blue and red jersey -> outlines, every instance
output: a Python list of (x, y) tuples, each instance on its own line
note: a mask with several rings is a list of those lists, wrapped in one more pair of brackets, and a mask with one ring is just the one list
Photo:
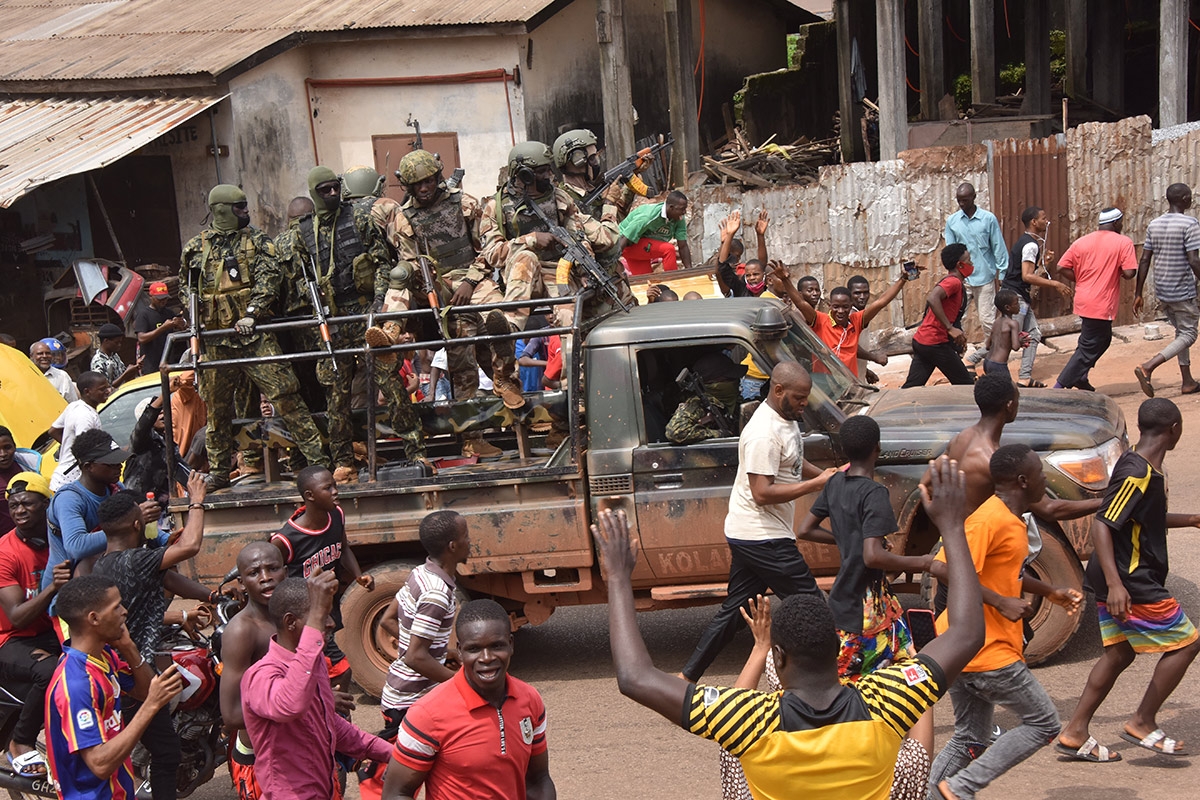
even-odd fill
[(133, 800), (135, 792), (132, 762), (129, 758), (107, 779), (98, 778), (88, 767), (79, 753), (84, 749), (102, 744), (114, 738), (122, 729), (120, 694), (133, 688), (133, 678), (129, 668), (110, 647), (105, 646), (103, 657), (97, 658), (64, 644), (63, 654), (53, 675), (46, 697), (46, 733), (48, 744), (49, 767), (60, 797), (84, 800)]

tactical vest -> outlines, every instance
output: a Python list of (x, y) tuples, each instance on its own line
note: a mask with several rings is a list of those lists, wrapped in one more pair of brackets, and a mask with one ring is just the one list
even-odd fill
[[(329, 284), (334, 303), (340, 308), (355, 304), (363, 294), (355, 284), (355, 261), (366, 252), (365, 248), (356, 226), (352, 203), (343, 203), (335, 215), (331, 247), (333, 253), (319, 247), (316, 232), (317, 218), (315, 214), (304, 217), (299, 224), (299, 232), (309, 254), (313, 255), (318, 267), (318, 279)], [(369, 198), (373, 204), (375, 198)]]
[(585, 195), (582, 191), (570, 184), (564, 181), (559, 185), (574, 201), (579, 209), (584, 213), (599, 221), (602, 217), (605, 202), (602, 196), (598, 197), (587, 207), (582, 204)]
[[(525, 207), (525, 197), (515, 198), (502, 189), (496, 196), (496, 206), (501, 217), (506, 239), (510, 240), (529, 233), (542, 232), (549, 232), (549, 227), (532, 211)], [(558, 221), (557, 194), (553, 189), (545, 198), (536, 201), (548, 219)], [(564, 248), (556, 242), (550, 249), (538, 252), (542, 261), (554, 261), (561, 257)]]
[(439, 273), (467, 267), (477, 256), (462, 208), (462, 192), (457, 190), (449, 193), (430, 207), (418, 207), (415, 202), (406, 203), (401, 209), (412, 227), (419, 248), (423, 251), (428, 248), (427, 254), (434, 260)]
[(234, 323), (245, 315), (245, 310), (249, 305), (254, 283), (252, 268), (257, 258), (258, 253), (250, 229), (241, 229), (234, 245), (234, 255), (221, 258), (212, 252), (212, 238), (222, 234), (209, 228), (200, 234), (202, 245), (199, 267), (204, 278), (201, 293), (201, 324), (205, 329), (213, 330), (233, 327)]

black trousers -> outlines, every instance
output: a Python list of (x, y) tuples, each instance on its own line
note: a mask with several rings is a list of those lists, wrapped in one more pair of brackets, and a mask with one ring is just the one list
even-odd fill
[(936, 368), (954, 385), (969, 385), (975, 383), (972, 374), (964, 364), (962, 356), (950, 341), (935, 345), (927, 345), (912, 341), (912, 360), (907, 378), (902, 388), (924, 387)]
[(690, 681), (698, 680), (744, 623), (739, 610), (749, 599), (770, 589), (781, 598), (803, 593), (822, 595), (809, 568), (798, 550), (795, 539), (786, 538), (755, 542), (726, 539), (732, 553), (727, 598), (708, 626), (683, 670), (684, 676)]
[[(181, 744), (168, 710), (165, 706), (155, 714), (140, 741), (150, 754), (150, 783), (153, 800), (174, 800), (177, 796), (177, 782), (181, 759)], [(143, 703), (130, 696), (124, 696), (122, 700), (122, 715), (124, 724), (128, 725)]]
[[(24, 691), (24, 702), (10, 738), (20, 744), (33, 747), (36, 743), (38, 735), (44, 725), (46, 693), (57, 665), (61, 648), (54, 631), (48, 631), (36, 636), (10, 638), (0, 649), (0, 681), (19, 698)], [(41, 649), (51, 655), (37, 661), (32, 651)]]
[(1064, 388), (1074, 388), (1078, 383), (1087, 381), (1090, 370), (1110, 346), (1112, 339), (1112, 321), (1081, 317), (1081, 331), (1075, 352), (1056, 380)]

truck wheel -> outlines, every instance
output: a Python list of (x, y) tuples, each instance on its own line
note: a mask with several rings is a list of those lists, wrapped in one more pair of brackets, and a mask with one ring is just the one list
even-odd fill
[[(1030, 620), (1035, 635), (1025, 647), (1025, 659), (1028, 666), (1036, 665), (1062, 650), (1077, 630), (1083, 614), (1069, 615), (1063, 608), (1037, 596), (1025, 595), (1033, 604), (1034, 613)], [(1083, 569), (1072, 549), (1038, 521), (1043, 543), (1042, 550), (1027, 570), (1030, 575), (1048, 584), (1082, 590)], [(933, 609), (938, 583), (928, 572), (922, 579), (922, 598), (928, 608)], [(931, 551), (935, 554), (941, 550), (940, 540)]]
[[(1035, 633), (1033, 639), (1025, 646), (1026, 663), (1032, 666), (1044, 661), (1063, 649), (1079, 627), (1082, 615), (1082, 609), (1073, 616), (1068, 614), (1065, 609), (1043, 598), (1029, 595), (1028, 599), (1033, 602), (1034, 614), (1030, 621)], [(1042, 535), (1043, 545), (1041, 552), (1027, 570), (1032, 576), (1050, 585), (1072, 588), (1082, 591), (1084, 570), (1071, 548), (1039, 522), (1039, 529)]]
[(369, 695), (379, 699), (386, 680), (388, 669), (397, 656), (395, 642), (381, 628), (380, 623), (383, 613), (419, 562), (393, 561), (374, 567), (366, 572), (375, 578), (374, 590), (370, 592), (357, 583), (351, 583), (343, 597), (341, 606), (344, 628), (339, 637), (339, 644), (349, 660), (353, 673), (353, 680)]

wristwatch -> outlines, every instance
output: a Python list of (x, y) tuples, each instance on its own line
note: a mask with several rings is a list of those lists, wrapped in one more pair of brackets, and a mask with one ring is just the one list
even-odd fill
[(256, 317), (257, 310), (256, 306), (251, 305), (246, 307), (246, 315), (252, 317)]

